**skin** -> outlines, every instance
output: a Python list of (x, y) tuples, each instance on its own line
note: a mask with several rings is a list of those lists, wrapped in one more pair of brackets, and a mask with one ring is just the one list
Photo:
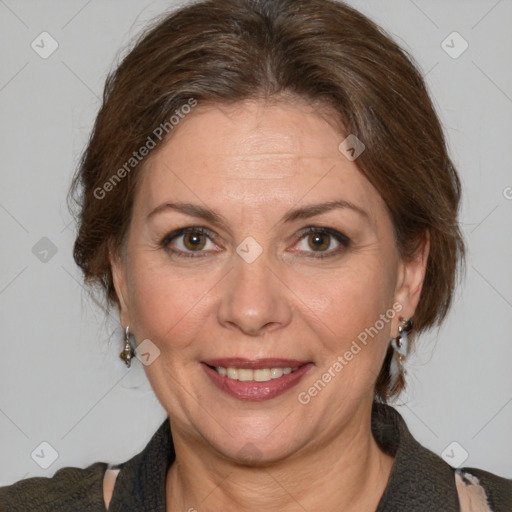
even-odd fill
[[(391, 218), (377, 190), (337, 148), (345, 136), (309, 105), (297, 99), (270, 104), (251, 100), (231, 106), (199, 106), (181, 122), (168, 141), (148, 160), (135, 198), (133, 215), (124, 250), (110, 257), (123, 325), (129, 325), (137, 343), (150, 338), (161, 354), (144, 370), (159, 400), (169, 415), (177, 459), (167, 474), (167, 511), (264, 510), (268, 511), (375, 510), (389, 478), (394, 459), (380, 450), (371, 433), (370, 422), (374, 387), (390, 338), (398, 334), (399, 316), (411, 318), (418, 303), (425, 272), (428, 243), (412, 261), (402, 261), (395, 245)], [(314, 366), (293, 389), (269, 401), (249, 402), (231, 397), (214, 386), (199, 363), (213, 357), (289, 358), (314, 362)], [(305, 391), (345, 353), (363, 330), (374, 323), (396, 303), (402, 310), (305, 406), (298, 401), (298, 394)], [(149, 216), (150, 212), (166, 202), (187, 202), (210, 208), (225, 218), (225, 226), (170, 209)], [(281, 220), (289, 210), (342, 199), (365, 212), (346, 207), (286, 223)], [(175, 238), (166, 247), (197, 256), (187, 257), (169, 253), (160, 240), (177, 229), (190, 226), (207, 228), (212, 238), (199, 235), (199, 258), (189, 235)], [(323, 252), (302, 231), (309, 226), (332, 228), (351, 239), (347, 248), (330, 235), (319, 236)], [(246, 263), (235, 250), (248, 235), (254, 238), (264, 251), (253, 263)]]

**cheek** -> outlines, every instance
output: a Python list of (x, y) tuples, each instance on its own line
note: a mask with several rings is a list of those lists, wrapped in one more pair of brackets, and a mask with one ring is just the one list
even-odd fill
[(321, 343), (319, 357), (322, 367), (330, 367), (338, 358), (346, 353), (351, 367), (356, 368), (363, 365), (378, 372), (383, 357), (389, 341), (393, 319), (397, 314), (393, 307), (394, 285), (395, 273), (392, 267), (386, 264), (384, 258), (360, 257), (329, 273), (295, 279), (297, 296), (302, 299), (297, 303), (302, 310), (303, 315), (311, 318), (311, 323), (316, 331), (316, 337)]
[[(303, 286), (300, 292), (305, 299), (303, 303), (315, 309), (315, 339), (320, 340), (315, 351), (317, 370), (299, 388), (297, 398), (299, 403), (312, 408), (311, 416), (322, 415), (326, 418), (337, 418), (348, 410), (352, 410), (363, 400), (371, 400), (373, 396), (373, 387), (381, 368), (389, 342), (392, 322), (398, 313), (393, 308), (393, 297), (392, 278), (381, 265), (374, 264), (367, 267), (358, 265), (358, 270), (346, 268), (344, 272), (338, 272), (327, 281), (313, 280), (307, 286)], [(321, 293), (323, 301), (319, 302), (318, 297)]]
[(375, 322), (381, 314), (391, 307), (394, 294), (394, 279), (395, 273), (378, 258), (359, 258), (355, 257), (348, 264), (329, 272), (317, 273), (308, 277), (299, 276), (295, 279), (297, 294), (318, 315), (325, 319), (327, 326), (332, 326), (332, 330), (336, 332), (363, 328)]
[[(180, 277), (170, 266), (163, 266), (152, 262), (150, 258), (135, 258), (130, 275), (130, 313), (134, 326), (134, 332), (139, 340), (149, 338), (163, 350), (170, 348), (183, 349), (193, 338), (193, 329), (198, 329), (202, 323), (200, 319), (203, 315), (206, 302), (203, 298), (209, 287), (203, 278)], [(164, 343), (172, 339), (172, 344)]]

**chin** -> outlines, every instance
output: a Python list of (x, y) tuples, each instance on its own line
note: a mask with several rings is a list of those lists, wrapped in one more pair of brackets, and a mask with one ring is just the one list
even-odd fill
[[(289, 425), (285, 434), (279, 428), (279, 423), (272, 422), (263, 429), (261, 423), (257, 429), (251, 429), (247, 422), (239, 422), (236, 426), (231, 425), (225, 431), (222, 427), (214, 434), (210, 428), (205, 436), (207, 443), (219, 452), (223, 457), (241, 465), (250, 466), (266, 466), (288, 458), (302, 446), (307, 441), (291, 434)], [(296, 428), (302, 437), (307, 437), (303, 428)]]

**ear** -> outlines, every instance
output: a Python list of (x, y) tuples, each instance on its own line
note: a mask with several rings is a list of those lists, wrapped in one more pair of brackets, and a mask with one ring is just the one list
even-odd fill
[(397, 276), (397, 285), (395, 295), (395, 301), (402, 305), (401, 316), (407, 319), (412, 317), (417, 307), (420, 297), (425, 277), (430, 245), (430, 236), (428, 231), (426, 231), (424, 237), (412, 258), (406, 260), (401, 259)]
[(114, 287), (119, 301), (118, 310), (121, 323), (123, 327), (130, 325), (129, 305), (129, 301), (127, 281), (126, 263), (124, 255), (122, 255), (118, 249), (114, 248), (112, 241), (109, 245), (109, 257)]

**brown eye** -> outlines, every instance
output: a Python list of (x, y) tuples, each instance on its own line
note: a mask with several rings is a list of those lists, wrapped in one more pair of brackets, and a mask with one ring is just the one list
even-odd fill
[(350, 239), (342, 233), (334, 229), (321, 227), (310, 226), (303, 233), (297, 246), (298, 252), (310, 257), (320, 258), (339, 255), (350, 246)]
[(316, 251), (324, 251), (328, 249), (330, 245), (331, 239), (330, 235), (323, 233), (317, 232), (319, 233), (313, 233), (308, 236), (308, 246)]
[(192, 257), (208, 255), (215, 246), (212, 240), (215, 236), (204, 228), (200, 227), (187, 227), (175, 231), (167, 235), (161, 240), (160, 245), (163, 248), (170, 254), (177, 256)]
[(183, 244), (185, 248), (192, 251), (199, 250), (203, 249), (206, 244), (206, 237), (203, 233), (196, 231), (191, 231), (184, 234), (183, 237)]

